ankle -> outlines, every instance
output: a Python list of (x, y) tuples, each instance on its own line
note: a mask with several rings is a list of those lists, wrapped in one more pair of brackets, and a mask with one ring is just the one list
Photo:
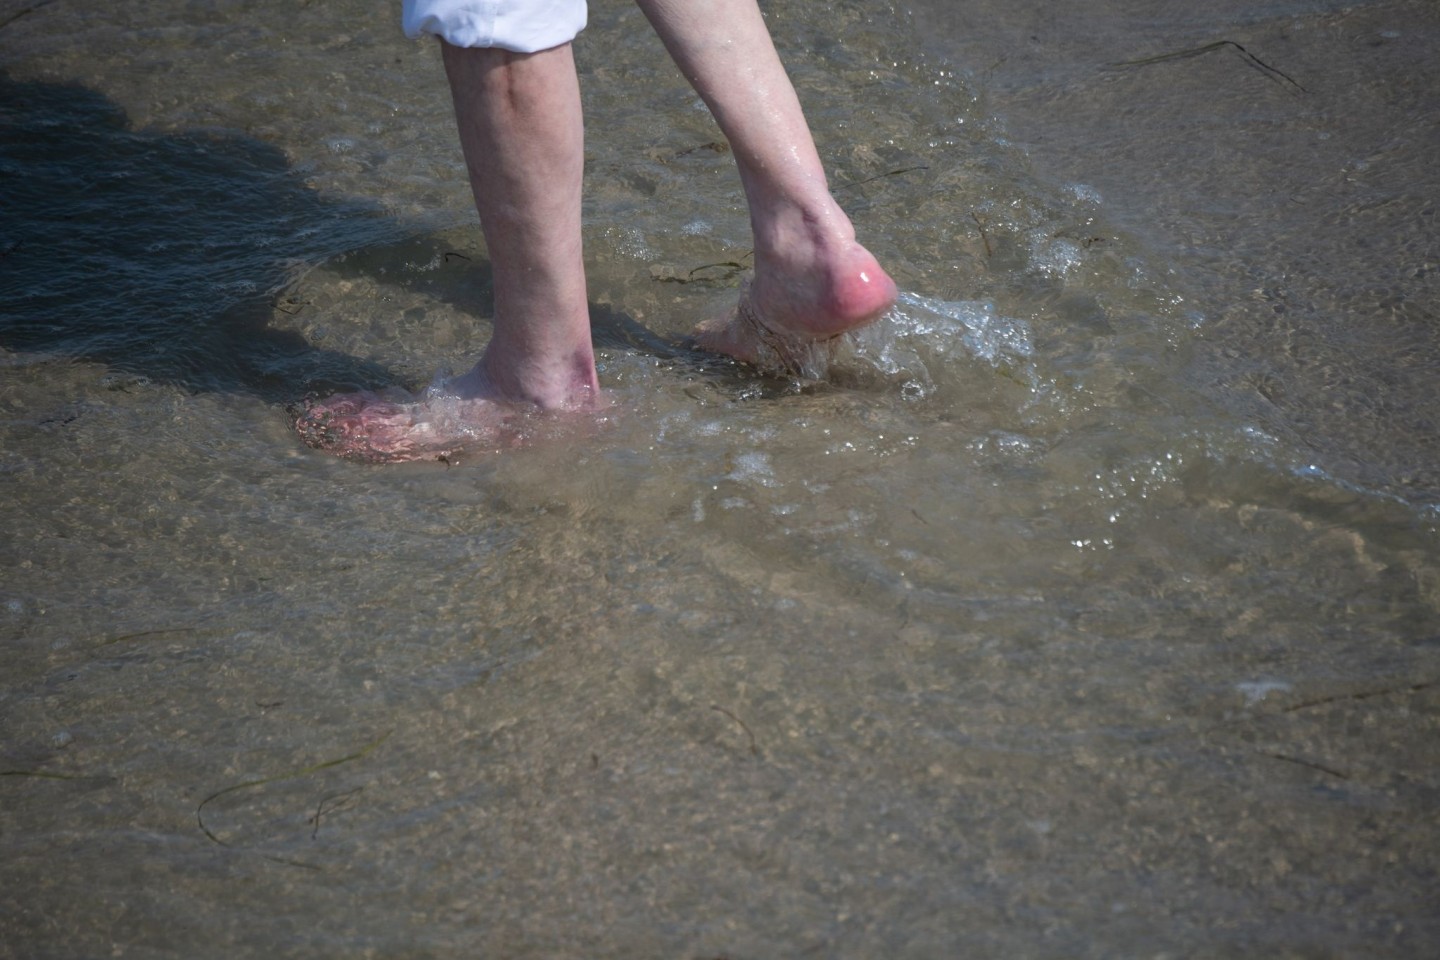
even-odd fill
[(585, 407), (593, 404), (599, 390), (592, 349), (588, 341), (573, 350), (555, 355), (530, 355), (509, 350), (492, 342), (470, 372), (453, 382), (457, 389), (466, 395), (498, 402), (531, 405), (546, 410)]

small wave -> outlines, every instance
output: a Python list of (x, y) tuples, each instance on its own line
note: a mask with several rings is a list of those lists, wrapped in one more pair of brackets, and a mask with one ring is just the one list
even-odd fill
[(981, 360), (998, 369), (1025, 370), (1025, 380), (1035, 380), (1029, 364), (1034, 351), (1030, 330), (1023, 321), (1000, 315), (992, 303), (976, 301), (945, 301), (905, 291), (881, 321), (849, 335), (855, 361), (890, 382), (898, 382), (905, 398), (920, 400), (932, 394), (942, 367), (953, 360)]

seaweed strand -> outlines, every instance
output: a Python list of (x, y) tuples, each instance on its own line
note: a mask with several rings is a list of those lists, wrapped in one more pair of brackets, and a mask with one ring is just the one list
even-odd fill
[(1195, 57), (1229, 46), (1234, 48), (1250, 62), (1272, 77), (1281, 79), (1302, 92), (1308, 92), (1304, 87), (1287, 74), (1263, 61), (1237, 42), (1229, 40), (1220, 40), (1197, 47), (1144, 58), (1113, 63), (1111, 67), (1137, 67)]
[[(197, 824), (206, 837), (218, 845), (226, 847), (232, 846), (214, 833), (204, 821), (203, 811), (206, 806), (218, 798), (240, 790), (301, 777), (363, 758), (382, 744), (391, 735), (388, 730), (378, 738), (354, 752), (347, 755), (308, 766), (301, 769), (268, 777), (254, 779), (231, 785), (213, 793), (206, 797), (197, 805), (196, 812)], [(313, 865), (267, 855), (267, 859), (295, 866), (316, 869)]]

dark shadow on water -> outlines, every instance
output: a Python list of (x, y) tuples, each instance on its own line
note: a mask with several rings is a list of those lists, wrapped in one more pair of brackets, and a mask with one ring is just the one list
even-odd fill
[(293, 396), (296, 383), (330, 381), (378, 385), (391, 381), (388, 371), (374, 363), (314, 348), (301, 335), (270, 328), (272, 300), (295, 264), (315, 261), (396, 230), (371, 203), (329, 201), (307, 186), (275, 147), (239, 135), (207, 133), (155, 134), (130, 130), (125, 113), (101, 94), (78, 85), (15, 81), (0, 73), (0, 344), (13, 351), (101, 362), (116, 372), (198, 391), (246, 391), (274, 401)]
[[(400, 375), (378, 363), (318, 346), (276, 320), (277, 312), (304, 308), (284, 301), (298, 266), (326, 262), (342, 275), (365, 275), (453, 305), (478, 318), (491, 316), (489, 264), (472, 256), (441, 271), (396, 270), (397, 264), (451, 255), (440, 237), (406, 229), (371, 201), (328, 199), (308, 186), (277, 148), (241, 135), (200, 131), (162, 134), (131, 130), (125, 112), (103, 95), (79, 85), (15, 81), (0, 71), (0, 346), (19, 353), (101, 363), (115, 373), (197, 391), (243, 391), (280, 404), (307, 392), (380, 387), (400, 382)], [(615, 310), (593, 307), (597, 341), (672, 356), (684, 354)]]
[[(470, 252), (459, 251), (442, 235), (430, 233), (348, 251), (327, 261), (326, 268), (336, 276), (349, 279), (382, 277), (386, 284), (406, 291), (415, 300), (445, 304), (474, 318), (494, 316), (492, 275), (489, 263)], [(714, 362), (717, 357), (653, 333), (628, 314), (609, 305), (592, 301), (589, 305), (593, 339), (597, 347), (631, 350), (664, 359), (699, 363)], [(300, 304), (304, 303), (303, 284), (297, 284)]]

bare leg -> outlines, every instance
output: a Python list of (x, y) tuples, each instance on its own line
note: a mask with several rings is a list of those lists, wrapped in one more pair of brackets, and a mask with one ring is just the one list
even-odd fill
[(754, 362), (766, 346), (785, 354), (785, 344), (823, 340), (877, 319), (895, 301), (897, 287), (871, 254), (856, 241), (853, 226), (829, 193), (822, 165), (793, 87), (777, 54), (755, 0), (637, 0), (678, 65), (707, 104), (733, 147), (750, 210), (755, 247), (755, 277), (735, 317), (703, 325), (697, 333), (702, 345)]
[(307, 442), (364, 460), (397, 460), (436, 456), (500, 433), (518, 410), (584, 408), (598, 401), (581, 246), (581, 197), (583, 166), (583, 122), (575, 67), (569, 43), (530, 55), (493, 48), (459, 48), (441, 41), (463, 150), (495, 277), (495, 314), (492, 338), (472, 370), (446, 384), (447, 397), (397, 403), (371, 395), (349, 395), (310, 405), (296, 423)]
[[(311, 404), (296, 424), (309, 443), (363, 459), (398, 460), (441, 455), (472, 441), (500, 437), (517, 409), (585, 408), (598, 402), (581, 247), (583, 125), (575, 68), (569, 43), (531, 55), (442, 44), (462, 145), (494, 272), (496, 313), (492, 339), (472, 370), (448, 385), (454, 395), (415, 402), (389, 402), (369, 394), (351, 395)], [(751, 212), (756, 261), (755, 278), (734, 316), (702, 326), (697, 335), (704, 346), (751, 361), (777, 358), (786, 363), (792, 348), (834, 336), (877, 319), (895, 301), (896, 286), (868, 251), (856, 242), (852, 225), (832, 198), (800, 105), (753, 0), (638, 0), (677, 62), (710, 108), (733, 146)]]
[(495, 48), (463, 49), (441, 41), (464, 153), (495, 279), (495, 322), (492, 340), (473, 370), (457, 385), (474, 395), (510, 401), (528, 401), (546, 409), (594, 404), (598, 391), (591, 341), (581, 241), (583, 124), (578, 83), (570, 44), (531, 54), (519, 54)]

